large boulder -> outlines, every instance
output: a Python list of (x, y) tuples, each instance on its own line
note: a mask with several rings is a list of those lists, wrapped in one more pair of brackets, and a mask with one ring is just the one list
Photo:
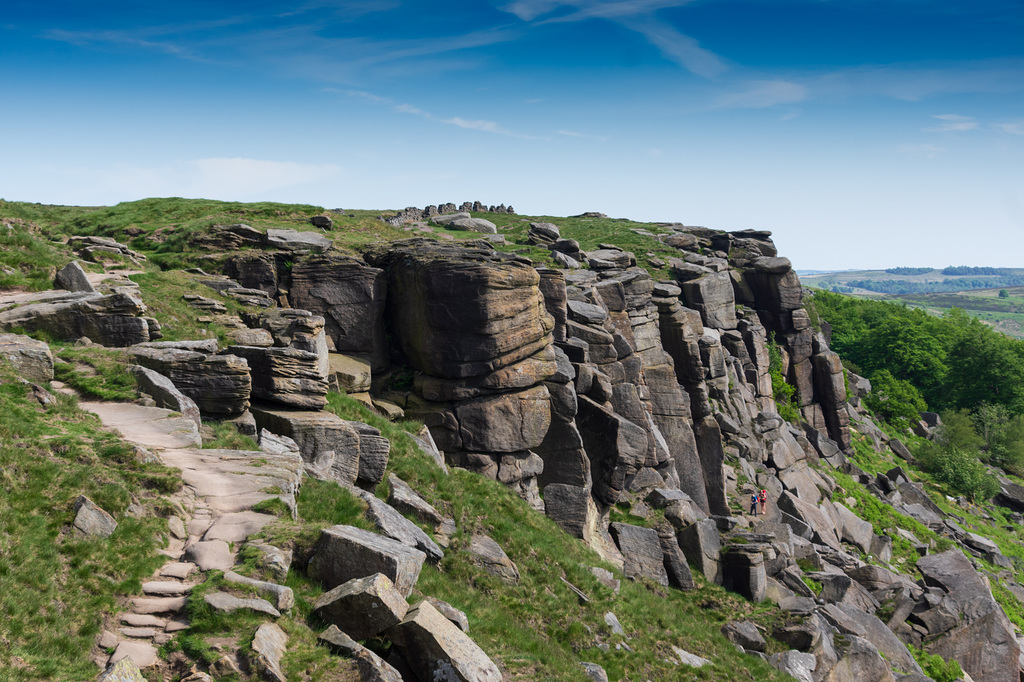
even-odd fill
[(737, 324), (734, 293), (732, 279), (727, 271), (708, 274), (681, 284), (682, 292), (688, 306), (700, 313), (705, 326), (721, 330), (735, 329)]
[(313, 608), (317, 615), (327, 623), (335, 625), (353, 639), (362, 640), (376, 635), (401, 622), (409, 608), (404, 598), (395, 588), (391, 580), (383, 574), (377, 573), (370, 576), (353, 579), (326, 592), (316, 599)]
[(251, 391), (253, 397), (304, 409), (321, 409), (326, 405), (328, 388), (326, 367), (322, 365), (320, 357), (315, 353), (291, 347), (273, 347), (231, 346), (224, 352), (229, 355), (244, 358), (251, 370), (252, 384)]
[(36, 383), (45, 383), (53, 380), (53, 358), (48, 345), (42, 341), (36, 340), (24, 335), (0, 333), (0, 357), (10, 362), (15, 372), (27, 380)]
[(245, 359), (232, 355), (209, 355), (203, 352), (169, 347), (147, 347), (138, 346), (130, 350), (135, 363), (152, 370), (168, 378), (176, 388), (195, 402), (203, 414), (221, 417), (233, 417), (241, 415), (248, 409), (251, 390), (251, 381), (249, 367)]
[(129, 365), (128, 370), (135, 378), (139, 391), (152, 397), (158, 407), (174, 410), (193, 420), (197, 426), (201, 426), (201, 416), (199, 408), (194, 401), (176, 388), (170, 379), (148, 368), (138, 365)]
[(403, 659), (426, 680), (444, 680), (448, 682), (499, 682), (503, 679), (500, 670), (479, 646), (428, 602), (424, 600), (410, 609), (403, 621), (386, 632), (386, 636), (400, 649)]
[(123, 347), (147, 341), (150, 337), (149, 322), (143, 317), (147, 310), (139, 297), (130, 290), (122, 289), (108, 295), (96, 293), (67, 293), (40, 295), (37, 301), (0, 310), (0, 331), (10, 331), (17, 328), (29, 333), (44, 332), (56, 339), (74, 341), (84, 336), (104, 346)]
[(327, 477), (340, 483), (349, 485), (354, 484), (359, 475), (360, 434), (351, 423), (341, 419), (332, 413), (321, 411), (295, 410), (261, 404), (253, 405), (251, 411), (259, 429), (290, 438), (297, 444), (303, 460), (307, 462), (316, 462), (329, 452), (333, 453), (328, 468)]
[(708, 581), (718, 584), (723, 583), (723, 577), (720, 557), (721, 551), (721, 543), (717, 525), (713, 519), (704, 519), (682, 529), (677, 534), (678, 542), (688, 561), (696, 566), (703, 574)]
[(636, 579), (647, 578), (667, 587), (669, 581), (665, 566), (664, 554), (657, 530), (621, 523), (611, 523), (611, 532), (625, 560), (623, 571), (627, 578)]
[(941, 637), (931, 645), (931, 650), (944, 658), (957, 660), (963, 669), (977, 682), (1017, 682), (1019, 675), (1019, 659), (1021, 648), (1014, 634), (1014, 628), (992, 595), (986, 583), (959, 549), (953, 549), (946, 552), (921, 557), (917, 563), (926, 586), (940, 588), (945, 591), (944, 605), (960, 619), (960, 625)]
[(402, 596), (407, 598), (416, 583), (425, 558), (423, 553), (394, 540), (351, 526), (337, 525), (322, 530), (319, 538), (312, 551), (308, 566), (308, 574), (330, 589), (354, 579), (381, 573), (388, 577)]

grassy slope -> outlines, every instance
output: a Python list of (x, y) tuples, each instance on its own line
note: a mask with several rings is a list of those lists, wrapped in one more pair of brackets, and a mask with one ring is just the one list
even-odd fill
[[(770, 629), (783, 618), (771, 605), (753, 605), (711, 584), (689, 594), (645, 583), (624, 582), (618, 596), (597, 582), (586, 567), (602, 564), (595, 555), (498, 483), (459, 471), (445, 477), (414, 446), (401, 426), (386, 422), (345, 396), (331, 395), (331, 408), (346, 418), (363, 420), (379, 427), (394, 445), (390, 468), (457, 521), (460, 530), (440, 567), (425, 567), (418, 585), (423, 592), (450, 602), (470, 615), (471, 635), (515, 677), (523, 679), (584, 679), (577, 662), (585, 659), (603, 665), (614, 679), (781, 679), (780, 674), (752, 657), (739, 655), (717, 631), (727, 618), (750, 618)], [(317, 207), (169, 199), (134, 202), (108, 208), (53, 207), (1, 202), (0, 216), (28, 221), (20, 249), (45, 253), (53, 267), (70, 257), (62, 245), (44, 240), (69, 234), (99, 234), (125, 241), (152, 257), (146, 274), (134, 276), (150, 309), (164, 322), (167, 338), (192, 338), (224, 332), (195, 322), (196, 313), (180, 304), (181, 293), (195, 289), (188, 274), (155, 268), (201, 262), (204, 254), (188, 247), (188, 238), (215, 223), (244, 222), (256, 226), (314, 230), (305, 220), (322, 211)], [(126, 493), (141, 482), (143, 498), (169, 481), (162, 473), (133, 473), (138, 464), (129, 458), (117, 471), (93, 475), (106, 457), (91, 444), (110, 438), (90, 432), (88, 438), (73, 438), (73, 466), (61, 461), (60, 471), (74, 472), (83, 456), (89, 465), (88, 485), (46, 466), (54, 458), (42, 436), (35, 436), (39, 449), (3, 447), (4, 458), (33, 452), (44, 469), (18, 480), (45, 481), (45, 491), (24, 500), (25, 513), (11, 526), (7, 507), (1, 508), (0, 581), (7, 601), (39, 606), (29, 598), (32, 576), (25, 575), (4, 586), (13, 569), (5, 562), (14, 527), (29, 523), (24, 519), (57, 515), (38, 544), (45, 547), (67, 520), (67, 502), (84, 485), (115, 511), (123, 510)], [(4, 635), (29, 665), (60, 665), (58, 677), (81, 679), (92, 673), (85, 654), (96, 632), (98, 611), (111, 608), (115, 593), (130, 593), (149, 568), (157, 541), (155, 526), (132, 540), (140, 556), (118, 562), (89, 554), (90, 577), (128, 571), (107, 593), (94, 587), (80, 592), (100, 594), (94, 605), (52, 615), (51, 630), (75, 631), (79, 644), (57, 651), (53, 644), (28, 643), (26, 631)], [(294, 542), (301, 555), (325, 524), (344, 523), (366, 527), (361, 502), (336, 486), (307, 480), (299, 496), (300, 521), (283, 520), (268, 532), (275, 542)], [(281, 622), (294, 642), (287, 663), (291, 675), (330, 680), (343, 673), (342, 664), (315, 645), (313, 631), (323, 625), (309, 611), (321, 588), (294, 571), (289, 580), (299, 599), (295, 612)], [(652, 238), (632, 232), (633, 227), (659, 232), (658, 226), (614, 220), (535, 217), (559, 224), (564, 236), (577, 239), (586, 250), (608, 241), (635, 252), (641, 263), (675, 253)], [(212, 658), (209, 637), (230, 636), (245, 646), (257, 623), (247, 616), (215, 617), (193, 600), (193, 629), (177, 638), (164, 652), (182, 649), (194, 659)], [(124, 398), (116, 352), (55, 348), (79, 368), (80, 375), (65, 370), (62, 379), (93, 389), (95, 396)], [(518, 565), (523, 576), (519, 586), (508, 587), (479, 571), (456, 551), (474, 530), (488, 532)], [(906, 527), (925, 541), (942, 542), (921, 525), (896, 516), (849, 477), (838, 476), (837, 500), (852, 497), (878, 533), (892, 535), (893, 526)], [(376, 221), (376, 211), (360, 211), (353, 217), (334, 217), (336, 244), (353, 249), (373, 241), (414, 236)], [(547, 251), (525, 244), (527, 223), (522, 216), (476, 214), (494, 221), (510, 243), (503, 247), (546, 263)], [(1024, 555), (1012, 542), (1012, 535), (987, 526), (980, 510), (955, 510), (1000, 544), (1008, 556)], [(671, 644), (712, 659), (716, 664), (698, 671), (667, 664)], [(865, 470), (884, 471), (897, 463), (860, 442), (856, 460)], [(916, 555), (909, 544), (896, 541), (894, 555), (911, 572)], [(617, 614), (630, 639), (611, 635), (603, 617), (608, 610)], [(56, 576), (78, 559), (55, 557), (47, 565)], [(591, 600), (582, 605), (561, 581), (562, 576), (585, 592)], [(28, 611), (7, 607), (8, 623), (33, 618)], [(64, 419), (59, 429), (87, 428), (88, 418)], [(37, 288), (48, 282), (26, 267), (22, 276)], [(435, 229), (435, 233), (469, 240), (479, 235)], [(1007, 591), (996, 581), (993, 588), (1011, 612)], [(30, 468), (4, 465), (4, 478)], [(942, 492), (920, 472), (911, 472), (936, 492)], [(215, 574), (203, 589), (220, 585)], [(18, 425), (37, 422), (19, 416)], [(1024, 613), (1010, 615), (1024, 625)], [(250, 560), (249, 573), (260, 574)], [(5, 650), (0, 639), (0, 665)]]
[[(161, 495), (181, 486), (176, 471), (139, 461), (132, 447), (99, 430), (96, 418), (79, 410), (75, 400), (61, 395), (56, 405), (46, 408), (37, 405), (7, 366), (0, 366), (0, 476), (4, 492), (0, 501), (0, 680), (89, 679), (95, 675), (95, 667), (87, 657), (101, 626), (103, 614), (113, 610), (124, 595), (139, 594), (142, 580), (166, 560), (155, 552), (164, 542), (166, 523), (155, 515), (167, 512)], [(73, 505), (78, 495), (86, 495), (117, 518), (119, 526), (109, 540), (81, 540), (72, 534)], [(144, 511), (139, 519), (125, 514), (132, 503)]]

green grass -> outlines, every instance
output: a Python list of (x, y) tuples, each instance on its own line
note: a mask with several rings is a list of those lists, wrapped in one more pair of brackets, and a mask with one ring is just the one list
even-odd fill
[(233, 423), (223, 422), (208, 422), (203, 424), (203, 449), (224, 449), (250, 451), (259, 451), (259, 446), (255, 439), (239, 432), (237, 428)]
[[(167, 524), (153, 514), (165, 507), (161, 494), (167, 491), (166, 478), (177, 474), (171, 470), (138, 461), (132, 448), (110, 434), (99, 430), (96, 418), (79, 410), (74, 398), (58, 395), (58, 403), (45, 409), (27, 399), (25, 386), (14, 382), (9, 370), (0, 369), (0, 472), (4, 493), (0, 498), (0, 659), (1, 678), (7, 680), (88, 680), (96, 676), (96, 667), (88, 658), (104, 614), (116, 610), (120, 597), (140, 592), (141, 582), (167, 559), (155, 551), (162, 545)], [(70, 532), (75, 498), (84, 494), (115, 517), (119, 525), (110, 539), (78, 539)], [(124, 515), (132, 502), (149, 510), (141, 519)]]
[[(18, 288), (36, 291), (51, 289), (53, 278), (57, 271), (73, 258), (65, 245), (48, 241), (32, 224), (14, 223), (9, 231), (0, 224), (0, 289), (9, 289)], [(4, 213), (0, 209), (0, 218)]]
[(187, 294), (196, 294), (214, 299), (224, 304), (229, 313), (237, 313), (245, 309), (237, 301), (221, 296), (211, 289), (198, 282), (199, 276), (179, 271), (151, 271), (129, 277), (139, 285), (141, 296), (150, 314), (158, 319), (161, 325), (162, 341), (175, 341), (208, 338), (216, 338), (219, 344), (224, 345), (227, 339), (228, 328), (217, 322), (199, 322), (199, 317), (210, 317), (210, 313), (191, 307), (182, 297)]
[(137, 398), (135, 379), (127, 372), (128, 356), (127, 351), (96, 346), (76, 347), (70, 346), (62, 347), (55, 345), (56, 357), (64, 362), (56, 362), (54, 368), (55, 378), (73, 388), (85, 397), (99, 400), (132, 401)]

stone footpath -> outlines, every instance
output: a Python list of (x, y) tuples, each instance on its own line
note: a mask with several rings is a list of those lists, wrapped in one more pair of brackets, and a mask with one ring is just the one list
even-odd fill
[(294, 511), (295, 497), (303, 472), (302, 458), (295, 452), (249, 452), (230, 450), (203, 450), (195, 421), (166, 409), (119, 403), (81, 402), (81, 408), (97, 415), (104, 425), (119, 432), (124, 439), (139, 446), (166, 465), (181, 469), (184, 488), (171, 498), (179, 513), (168, 519), (170, 543), (162, 552), (169, 560), (142, 586), (143, 596), (131, 599), (130, 609), (111, 619), (117, 631), (105, 630), (92, 657), (102, 668), (126, 656), (142, 669), (158, 662), (157, 647), (167, 642), (175, 632), (189, 628), (184, 610), (187, 595), (194, 586), (203, 582), (201, 572), (212, 570), (231, 571), (240, 545), (277, 517), (252, 511), (255, 505), (276, 497)]

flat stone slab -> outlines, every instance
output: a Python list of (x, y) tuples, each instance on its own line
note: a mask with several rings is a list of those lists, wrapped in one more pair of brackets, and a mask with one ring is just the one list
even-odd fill
[(281, 616), (280, 612), (276, 609), (266, 600), (255, 598), (249, 598), (241, 599), (224, 592), (215, 592), (204, 595), (204, 601), (217, 611), (229, 613), (242, 609), (249, 610), (270, 615), (276, 618)]
[(82, 409), (97, 415), (105, 426), (115, 429), (125, 439), (144, 446), (156, 449), (183, 448), (201, 448), (201, 441), (196, 424), (192, 419), (182, 416), (172, 417), (172, 411), (168, 409), (124, 403), (79, 402)]
[(117, 631), (122, 635), (126, 637), (144, 639), (152, 639), (158, 632), (155, 628), (139, 627), (122, 627)]
[(143, 669), (157, 664), (159, 660), (157, 649), (151, 644), (145, 642), (131, 641), (122, 641), (118, 645), (111, 657), (109, 662), (113, 663), (124, 658), (130, 658), (138, 668)]
[(184, 557), (198, 566), (202, 571), (217, 570), (229, 570), (234, 564), (234, 557), (227, 543), (222, 540), (213, 540), (194, 543), (185, 550)]
[(149, 627), (158, 628), (162, 630), (166, 627), (167, 620), (152, 615), (133, 613), (123, 613), (120, 618), (122, 622), (134, 627)]
[(276, 520), (277, 516), (250, 511), (225, 514), (216, 519), (203, 536), (203, 540), (223, 540), (230, 543), (238, 543), (259, 532), (268, 524)]
[(170, 596), (178, 596), (186, 594), (195, 586), (192, 584), (187, 584), (174, 581), (150, 581), (142, 584), (142, 592), (147, 595)]
[(176, 613), (184, 609), (186, 599), (182, 597), (146, 598), (142, 598), (134, 598), (132, 601), (134, 613), (141, 614)]
[[(300, 456), (293, 453), (276, 454), (267, 452), (212, 449), (203, 450), (189, 449), (170, 449), (160, 454), (164, 464), (181, 469), (183, 481), (202, 498), (214, 513), (229, 514), (250, 511), (253, 506), (268, 499), (280, 498), (290, 510), (295, 508), (294, 498), (303, 474), (303, 464)], [(224, 524), (237, 525), (233, 519)], [(257, 517), (235, 517), (251, 520)], [(278, 490), (281, 492), (263, 492), (267, 490)], [(268, 522), (275, 517), (267, 517)]]
[(188, 577), (197, 566), (190, 562), (173, 562), (164, 566), (160, 571), (160, 575), (164, 577), (171, 577), (180, 579), (184, 579)]

